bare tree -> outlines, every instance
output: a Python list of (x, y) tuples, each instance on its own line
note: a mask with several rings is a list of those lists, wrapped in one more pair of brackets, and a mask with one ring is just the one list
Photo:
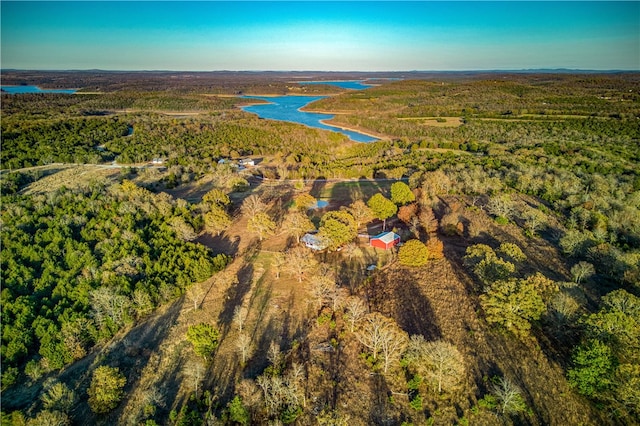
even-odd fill
[(277, 375), (267, 375), (266, 374), (259, 376), (256, 380), (256, 382), (261, 389), (263, 394), (263, 399), (267, 412), (272, 415), (278, 412), (280, 407), (283, 405), (284, 401), (285, 385), (281, 376)]
[(272, 341), (269, 346), (267, 353), (267, 358), (274, 367), (279, 368), (283, 358), (280, 348), (280, 345), (274, 341)]
[(552, 314), (558, 325), (565, 325), (567, 321), (574, 317), (574, 316), (580, 307), (580, 303), (567, 291), (560, 291), (552, 296), (550, 303), (550, 307), (553, 309)]
[(193, 360), (185, 365), (185, 369), (184, 372), (186, 376), (191, 378), (193, 381), (194, 391), (197, 398), (198, 395), (199, 387), (200, 383), (204, 377), (205, 369), (204, 365), (198, 360)]
[(435, 216), (432, 208), (428, 207), (421, 207), (419, 215), (418, 214), (419, 223), (428, 235), (436, 234), (438, 227), (438, 221)]
[(441, 170), (435, 170), (437, 171), (427, 172), (423, 174), (422, 185), (422, 193), (427, 197), (432, 197), (445, 194), (450, 190), (451, 186), (451, 181), (447, 175)]
[(275, 222), (271, 219), (267, 213), (263, 212), (259, 212), (249, 218), (248, 225), (248, 230), (255, 233), (259, 235), (259, 240), (262, 241), (266, 237), (274, 234), (276, 226)]
[(409, 225), (409, 230), (411, 231), (415, 238), (419, 238), (420, 236), (420, 230), (421, 222), (418, 216), (412, 216)]
[(254, 217), (258, 213), (266, 211), (266, 204), (262, 201), (258, 195), (254, 194), (246, 198), (243, 202), (241, 206), (241, 212), (245, 215), (250, 219)]
[(202, 299), (203, 294), (204, 296), (204, 291), (201, 286), (197, 285), (198, 284), (193, 284), (186, 293), (187, 297), (193, 302), (193, 309), (197, 310), (201, 307)]
[(131, 305), (130, 299), (123, 295), (119, 295), (111, 287), (102, 286), (90, 292), (90, 297), (94, 318), (97, 324), (102, 327), (108, 319), (109, 319), (118, 326), (124, 325), (129, 316)]
[(530, 208), (521, 214), (524, 221), (524, 228), (532, 234), (534, 234), (541, 229), (542, 229), (547, 222), (547, 217), (541, 210)]
[(595, 272), (594, 266), (590, 263), (584, 261), (580, 261), (571, 268), (571, 273), (573, 278), (576, 283), (580, 283), (584, 279), (591, 277)]
[(244, 306), (239, 305), (234, 308), (232, 322), (238, 327), (238, 331), (242, 334), (244, 324), (246, 320), (247, 314), (247, 310)]
[(275, 276), (276, 280), (280, 278), (280, 274), (284, 265), (285, 265), (286, 261), (284, 253), (278, 252), (274, 253), (272, 262), (271, 263)]
[(183, 217), (179, 216), (175, 216), (175, 217), (171, 219), (169, 223), (171, 227), (179, 238), (187, 241), (191, 241), (197, 238), (197, 234), (191, 225), (185, 221)]
[(321, 309), (324, 304), (325, 300), (331, 298), (332, 294), (336, 292), (336, 284), (334, 279), (329, 276), (325, 275), (316, 275), (311, 278), (310, 283), (310, 292), (314, 300), (317, 309)]
[(515, 210), (513, 202), (510, 195), (506, 194), (501, 194), (503, 195), (491, 197), (486, 207), (489, 212), (490, 213), (498, 217), (502, 217), (510, 220), (513, 215)]
[(242, 402), (246, 405), (251, 412), (257, 408), (261, 401), (261, 389), (254, 380), (248, 379), (242, 379), (238, 384), (236, 388), (238, 395), (242, 398)]
[(352, 296), (347, 299), (344, 305), (347, 310), (346, 318), (349, 323), (351, 333), (355, 330), (356, 325), (363, 319), (367, 312), (367, 308), (365, 304), (360, 297)]
[(405, 359), (412, 370), (418, 373), (432, 384), (438, 393), (442, 393), (443, 389), (449, 391), (454, 389), (461, 381), (465, 374), (464, 360), (461, 354), (453, 344), (440, 340), (431, 342), (425, 341), (423, 336), (419, 335), (412, 336), (405, 355)]
[(315, 230), (315, 226), (307, 216), (305, 213), (298, 211), (288, 213), (282, 224), (283, 233), (284, 232), (291, 236), (295, 238), (297, 243), (301, 242), (299, 238), (307, 232)]
[(238, 336), (236, 342), (236, 347), (241, 357), (241, 364), (243, 367), (246, 363), (247, 358), (251, 350), (251, 338), (246, 334), (241, 332)]
[(521, 389), (510, 380), (501, 376), (493, 386), (492, 392), (498, 401), (500, 411), (504, 414), (515, 414), (526, 410), (526, 404), (521, 394)]
[(351, 204), (348, 209), (349, 212), (353, 217), (355, 221), (357, 231), (364, 224), (369, 222), (374, 219), (373, 213), (369, 207), (361, 200), (357, 200)]
[(298, 279), (298, 282), (302, 282), (305, 275), (307, 273), (318, 263), (315, 260), (310, 254), (307, 249), (301, 247), (297, 247), (287, 251), (285, 256), (286, 262), (285, 266), (286, 270)]
[(282, 407), (297, 408), (305, 405), (305, 401), (304, 390), (302, 385), (305, 380), (303, 369), (293, 364), (292, 369), (283, 375), (271, 375), (265, 374), (258, 377), (256, 382), (262, 391), (263, 399), (267, 412), (271, 415), (278, 413)]
[(387, 373), (389, 367), (393, 361), (398, 360), (405, 348), (408, 340), (407, 334), (398, 327), (396, 323), (392, 319), (388, 318), (377, 312), (373, 312), (365, 317), (364, 325), (357, 335), (358, 339), (363, 346), (370, 349), (373, 359), (377, 361), (382, 358), (384, 373)]
[(338, 310), (345, 302), (348, 296), (348, 290), (345, 288), (336, 287), (335, 291), (331, 292), (328, 297), (331, 305), (331, 307), (334, 312)]

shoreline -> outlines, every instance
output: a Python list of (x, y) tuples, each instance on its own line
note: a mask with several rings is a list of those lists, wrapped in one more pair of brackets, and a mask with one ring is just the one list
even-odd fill
[[(353, 132), (378, 139), (379, 140), (386, 140), (390, 138), (385, 135), (379, 134), (375, 134), (371, 132), (364, 131), (353, 127), (349, 127), (341, 124), (337, 124), (329, 122), (333, 119), (326, 119), (322, 120), (319, 120), (319, 122), (326, 125), (344, 130)], [(363, 143), (369, 143), (368, 141)], [(362, 143), (364, 142), (359, 142)]]
[[(365, 131), (352, 127), (347, 126), (340, 124), (336, 124), (331, 121), (335, 118), (336, 113), (330, 112), (309, 111), (305, 109), (309, 104), (315, 101), (311, 101), (296, 109), (298, 112), (310, 114), (315, 113), (330, 116), (330, 117), (318, 120), (319, 125), (320, 124), (337, 130), (323, 129), (340, 133), (338, 130), (348, 131), (354, 133), (377, 140), (387, 140), (388, 136)], [(253, 105), (267, 105), (271, 103), (263, 99), (264, 102), (260, 102), (251, 104), (251, 103), (239, 106), (240, 109), (245, 112), (249, 112), (260, 117), (260, 114), (254, 112), (246, 111), (245, 108)], [(277, 121), (282, 121), (300, 124), (310, 128), (318, 128), (318, 127), (293, 120), (285, 120), (271, 119)], [(376, 141), (359, 141), (352, 139), (347, 135), (346, 135), (352, 142), (359, 143), (370, 143)], [(246, 97), (252, 95), (242, 95), (241, 97)], [(345, 112), (337, 113), (338, 114), (346, 114)]]
[(317, 94), (299, 93), (277, 94), (258, 94), (249, 93), (240, 95), (234, 94), (204, 94), (204, 96), (211, 97), (233, 98), (256, 97), (264, 97), (268, 98), (285, 97), (291, 96), (304, 97), (328, 97), (338, 95), (336, 94)]
[(346, 115), (351, 113), (351, 111), (343, 111), (335, 112), (326, 110), (322, 110), (314, 109), (316, 110), (308, 109), (307, 108), (308, 104), (299, 109), (300, 111), (308, 113), (315, 113), (333, 115)]

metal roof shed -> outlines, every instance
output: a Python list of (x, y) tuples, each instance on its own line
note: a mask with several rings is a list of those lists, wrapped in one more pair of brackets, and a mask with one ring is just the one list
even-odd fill
[(399, 235), (392, 232), (384, 232), (380, 234), (370, 238), (370, 246), (379, 248), (387, 250), (393, 247), (399, 243), (401, 239)]

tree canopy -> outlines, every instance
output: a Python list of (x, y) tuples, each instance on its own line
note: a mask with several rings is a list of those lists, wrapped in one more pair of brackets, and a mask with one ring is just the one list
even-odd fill
[(367, 205), (372, 211), (376, 218), (383, 221), (383, 229), (386, 228), (386, 220), (396, 214), (398, 210), (396, 204), (379, 193), (375, 194), (368, 200)]
[(193, 346), (195, 353), (203, 357), (205, 360), (209, 358), (218, 346), (219, 333), (217, 329), (211, 325), (206, 323), (200, 323), (196, 325), (189, 326), (187, 333), (187, 339)]
[(326, 239), (329, 250), (335, 250), (356, 238), (357, 234), (356, 222), (352, 215), (347, 210), (343, 210), (339, 211), (331, 211), (324, 214), (321, 219), (318, 235), (321, 238)]
[(529, 280), (517, 279), (505, 280), (497, 281), (490, 285), (486, 293), (480, 296), (480, 300), (488, 322), (498, 324), (517, 335), (524, 336), (528, 334), (531, 327), (531, 321), (540, 319), (541, 315), (547, 310), (542, 298), (534, 286)]
[(397, 205), (404, 205), (415, 201), (415, 196), (408, 185), (402, 181), (398, 181), (391, 185), (391, 200)]
[(126, 379), (119, 369), (107, 366), (100, 366), (94, 370), (89, 388), (87, 392), (89, 396), (89, 404), (93, 412), (100, 414), (107, 413), (117, 407), (124, 394), (123, 389), (126, 383)]
[(429, 261), (429, 251), (423, 242), (415, 238), (404, 243), (400, 248), (398, 253), (398, 257), (401, 264), (407, 266), (423, 266)]

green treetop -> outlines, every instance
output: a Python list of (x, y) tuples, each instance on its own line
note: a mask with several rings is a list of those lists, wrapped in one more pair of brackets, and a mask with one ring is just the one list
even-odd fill
[(398, 207), (390, 200), (385, 197), (381, 194), (377, 193), (368, 200), (367, 204), (372, 211), (375, 217), (383, 221), (383, 229), (386, 229), (386, 219), (391, 217), (397, 213)]
[(399, 181), (391, 184), (391, 199), (395, 204), (400, 205), (404, 205), (409, 203), (415, 201), (415, 196), (408, 185), (403, 182)]
[(211, 355), (218, 345), (219, 332), (212, 325), (205, 323), (200, 323), (200, 324), (189, 326), (187, 333), (187, 340), (192, 343), (195, 353), (206, 359)]

